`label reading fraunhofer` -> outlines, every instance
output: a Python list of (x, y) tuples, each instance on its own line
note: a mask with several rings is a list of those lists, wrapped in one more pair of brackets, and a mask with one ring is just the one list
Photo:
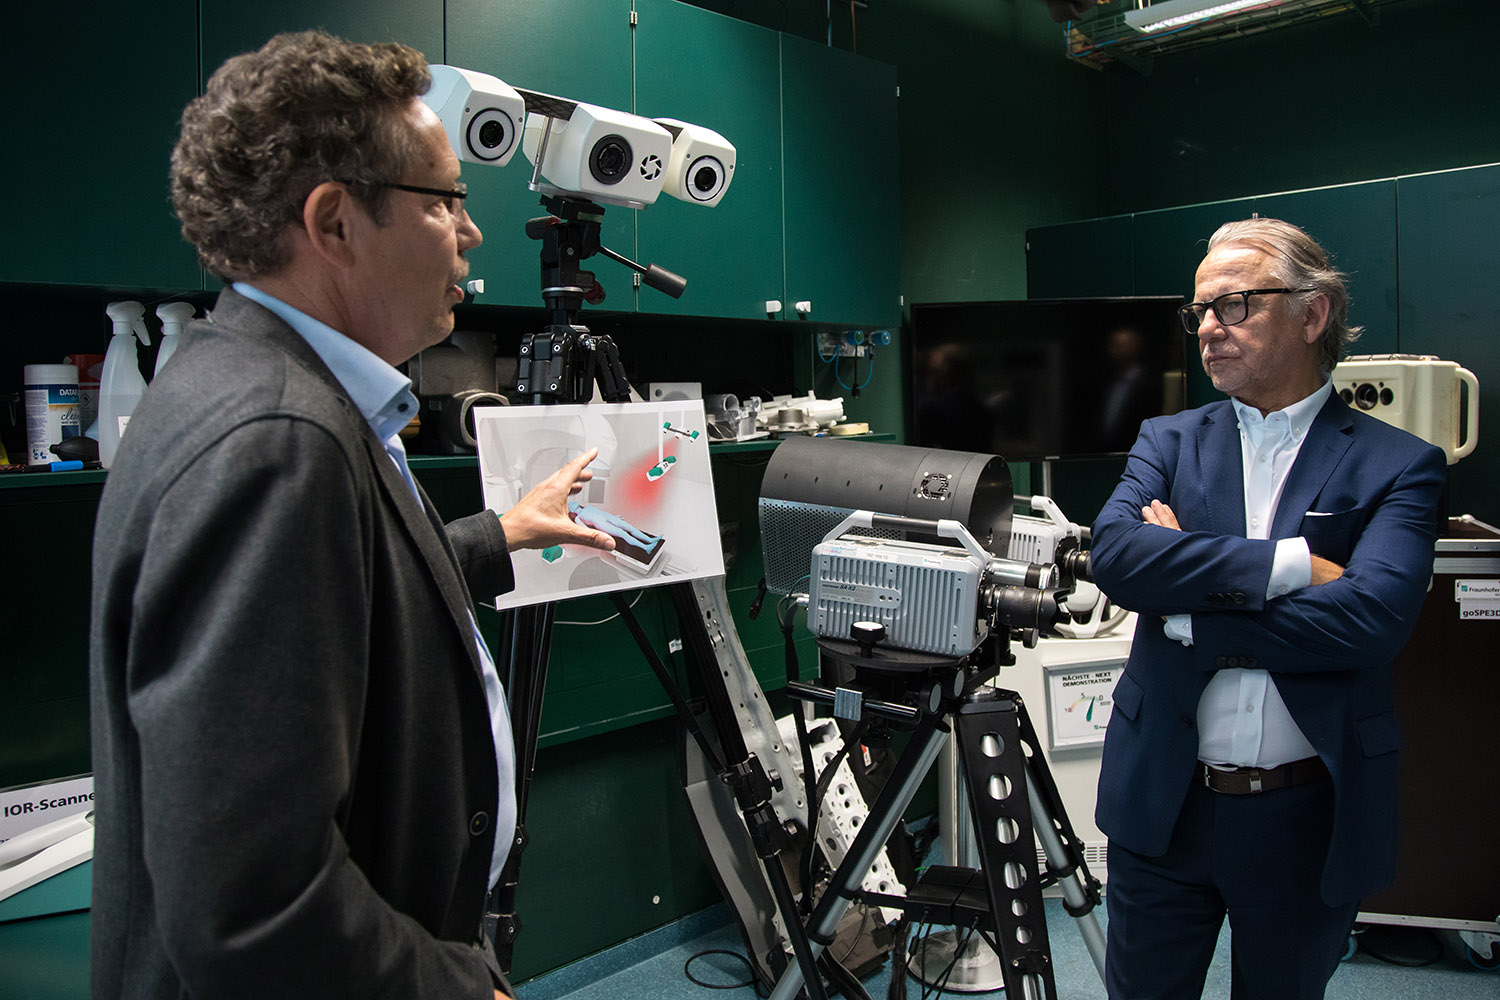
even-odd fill
[(1461, 579), (1455, 581), (1455, 599), (1459, 606), (1459, 620), (1500, 620), (1500, 579)]

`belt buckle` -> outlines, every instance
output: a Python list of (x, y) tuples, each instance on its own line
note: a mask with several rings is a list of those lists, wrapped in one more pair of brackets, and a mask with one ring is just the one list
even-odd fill
[(1248, 776), (1249, 777), (1250, 793), (1255, 794), (1262, 792), (1262, 783), (1261, 781), (1262, 771), (1258, 768), (1251, 770)]

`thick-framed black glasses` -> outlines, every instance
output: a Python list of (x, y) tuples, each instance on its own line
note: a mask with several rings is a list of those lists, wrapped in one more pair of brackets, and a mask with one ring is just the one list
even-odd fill
[(1280, 287), (1234, 291), (1225, 293), (1208, 302), (1195, 302), (1185, 305), (1178, 310), (1184, 329), (1191, 334), (1197, 334), (1204, 316), (1211, 310), (1221, 326), (1237, 325), (1245, 320), (1249, 311), (1249, 300), (1251, 296), (1278, 294), (1291, 294), (1314, 291), (1308, 288), (1298, 289)]
[(383, 188), (398, 190), (443, 198), (445, 206), (451, 215), (456, 217), (463, 211), (464, 201), (468, 194), (466, 185), (462, 183), (457, 183), (453, 189), (443, 189), (396, 183), (381, 182), (375, 186)]

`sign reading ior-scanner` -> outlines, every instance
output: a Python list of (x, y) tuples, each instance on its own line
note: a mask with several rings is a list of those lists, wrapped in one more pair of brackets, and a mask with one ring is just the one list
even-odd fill
[(1459, 606), (1459, 620), (1500, 620), (1500, 579), (1460, 579), (1455, 581), (1455, 599)]
[(27, 831), (70, 816), (92, 810), (94, 802), (94, 780), (92, 774), (50, 782), (10, 788), (0, 792), (0, 841), (9, 839)]

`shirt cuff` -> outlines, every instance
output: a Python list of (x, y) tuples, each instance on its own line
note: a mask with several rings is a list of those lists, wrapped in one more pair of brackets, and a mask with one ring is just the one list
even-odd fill
[(1306, 539), (1298, 536), (1277, 540), (1266, 595), (1267, 601), (1299, 590), (1311, 585), (1311, 555)]
[(1185, 646), (1191, 646), (1193, 642), (1191, 614), (1175, 614), (1164, 617), (1164, 631), (1167, 636), (1180, 642)]

